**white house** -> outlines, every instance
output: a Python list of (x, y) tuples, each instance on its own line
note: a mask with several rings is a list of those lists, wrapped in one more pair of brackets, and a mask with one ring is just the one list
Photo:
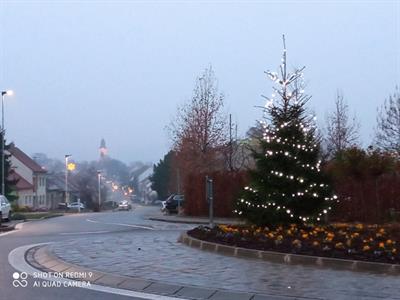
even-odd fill
[(18, 197), (17, 204), (20, 206), (26, 206), (34, 209), (47, 208), (48, 206), (46, 194), (46, 171), (25, 153), (13, 144), (11, 144), (9, 150), (11, 165), (13, 171), (11, 177), (18, 180), (16, 186), (16, 190)]

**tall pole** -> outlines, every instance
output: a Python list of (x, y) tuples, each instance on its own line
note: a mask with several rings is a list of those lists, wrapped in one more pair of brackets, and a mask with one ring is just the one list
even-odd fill
[[(181, 169), (177, 168), (177, 194), (180, 195), (180, 170)], [(178, 198), (178, 215), (180, 215), (180, 209), (181, 211), (180, 206), (181, 204), (179, 199), (181, 198)]]
[(98, 199), (99, 211), (100, 213), (101, 201), (101, 171), (97, 171), (98, 177)]
[(1, 146), (1, 153), (2, 151), (1, 158), (1, 167), (2, 175), (1, 190), (1, 194), (4, 195), (5, 193), (5, 167), (5, 156), (4, 152), (5, 144), (4, 139), (5, 141), (5, 134), (4, 115), (4, 97), (7, 95), (11, 96), (12, 94), (13, 96), (13, 91), (9, 90), (5, 91), (1, 91), (1, 98), (2, 96), (1, 102), (2, 118), (1, 133), (2, 137)]
[(1, 150), (2, 154), (1, 157), (2, 173), (1, 192), (2, 195), (5, 195), (5, 173), (5, 164), (4, 145), (5, 134), (4, 119), (4, 97), (6, 94), (6, 92), (2, 92), (2, 122), (1, 133), (2, 137), (1, 144)]
[(69, 199), (68, 184), (68, 159), (71, 155), (67, 154), (69, 155), (65, 155), (65, 203), (67, 204), (69, 203)]

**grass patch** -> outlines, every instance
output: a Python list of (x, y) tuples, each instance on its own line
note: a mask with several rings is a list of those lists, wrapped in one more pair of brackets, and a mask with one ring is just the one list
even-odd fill
[(62, 213), (48, 212), (18, 212), (20, 213), (15, 213), (15, 216), (16, 218), (13, 217), (13, 219), (18, 219), (20, 220), (24, 218), (25, 219), (42, 219), (55, 217), (62, 216), (64, 215)]

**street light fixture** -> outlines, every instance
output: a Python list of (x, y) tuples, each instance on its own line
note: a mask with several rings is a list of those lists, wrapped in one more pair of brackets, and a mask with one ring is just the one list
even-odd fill
[(2, 103), (1, 102), (2, 108), (2, 119), (1, 134), (2, 138), (1, 145), (1, 150), (2, 154), (1, 155), (2, 175), (1, 190), (1, 194), (4, 195), (5, 193), (5, 162), (4, 145), (5, 135), (4, 116), (4, 100), (5, 96), (11, 96), (13, 95), (13, 91), (11, 90), (7, 90), (5, 91), (1, 91), (1, 95)]
[(65, 155), (65, 202), (67, 206), (69, 202), (68, 185), (68, 160), (70, 156), (72, 155), (69, 154)]

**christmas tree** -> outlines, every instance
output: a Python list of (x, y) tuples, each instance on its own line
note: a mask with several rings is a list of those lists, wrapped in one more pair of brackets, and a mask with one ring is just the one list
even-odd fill
[(255, 169), (250, 172), (251, 183), (246, 186), (241, 197), (238, 201), (235, 213), (253, 223), (259, 225), (265, 225), (321, 221), (323, 217), (331, 208), (332, 202), (337, 198), (333, 193), (326, 177), (321, 171), (321, 163), (320, 156), (321, 148), (313, 116), (307, 113), (306, 104), (311, 98), (304, 93), (303, 74), (304, 68), (297, 69), (292, 73), (287, 73), (286, 66), (286, 53), (285, 40), (283, 36), (284, 50), (279, 74), (274, 72), (265, 72), (276, 85), (271, 97), (265, 97), (267, 101), (264, 109), (264, 118), (260, 123), (261, 135), (257, 148), (252, 150), (256, 165)]

